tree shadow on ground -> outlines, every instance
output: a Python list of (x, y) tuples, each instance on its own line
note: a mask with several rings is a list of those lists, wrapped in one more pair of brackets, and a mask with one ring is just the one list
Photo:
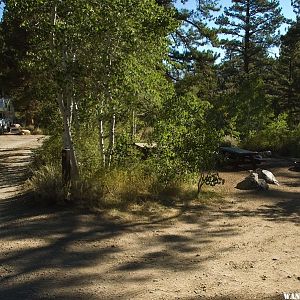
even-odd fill
[(232, 218), (237, 218), (243, 216), (249, 216), (247, 217), (255, 216), (255, 217), (259, 216), (270, 221), (279, 222), (292, 222), (296, 224), (300, 224), (300, 193), (292, 191), (284, 191), (276, 189), (277, 190), (259, 191), (248, 191), (241, 194), (239, 196), (241, 202), (246, 201), (250, 201), (265, 200), (269, 203), (252, 210), (244, 209), (227, 209), (224, 214)]
[[(220, 217), (220, 213), (207, 212), (204, 205), (182, 206), (178, 208), (178, 213), (170, 217), (142, 222), (128, 222), (109, 217), (103, 212), (93, 213), (86, 209), (47, 206), (37, 205), (29, 195), (25, 196), (19, 195), (15, 197), (6, 197), (0, 201), (0, 239), (1, 243), (0, 264), (0, 299), (7, 299), (129, 299), (138, 298), (144, 291), (145, 282), (152, 282), (152, 271), (165, 271), (178, 272), (178, 277), (186, 271), (202, 270), (206, 261), (217, 259), (220, 254), (233, 249), (219, 247), (213, 251), (211, 246), (216, 244), (220, 238), (229, 239), (240, 232), (233, 226), (228, 224), (217, 225), (213, 223)], [(9, 177), (0, 183), (1, 188), (10, 185), (14, 173), (19, 176), (14, 183), (20, 183), (27, 174), (23, 166), (11, 164), (8, 169), (0, 169)], [(264, 212), (261, 217), (272, 216), (271, 212)], [(135, 288), (131, 290), (128, 286), (133, 281)]]
[[(91, 292), (84, 287), (97, 282), (100, 286), (107, 284), (107, 280), (113, 280), (126, 282), (151, 280), (151, 269), (179, 271), (199, 269), (205, 261), (216, 258), (217, 252), (206, 255), (199, 254), (212, 243), (216, 237), (229, 238), (237, 233), (234, 228), (222, 227), (210, 232), (210, 239), (206, 236), (211, 227), (210, 223), (214, 217), (204, 218), (202, 213), (196, 209), (187, 212), (195, 222), (193, 230), (170, 234), (169, 229), (173, 226), (172, 222), (176, 220), (189, 223), (190, 219), (187, 215), (180, 213), (173, 217), (144, 223), (122, 222), (109, 218), (101, 213), (92, 213), (87, 210), (71, 209), (59, 207), (37, 207), (30, 197), (24, 198), (17, 197), (7, 199), (0, 202), (0, 240), (4, 244), (0, 258), (0, 289), (1, 299), (19, 299), (22, 294), (22, 299), (39, 299), (48, 297), (58, 299), (99, 299), (101, 295), (95, 291)], [(130, 236), (133, 236), (132, 242), (138, 244), (131, 249), (126, 243), (119, 242), (125, 239), (131, 241)], [(140, 271), (148, 271), (142, 276), (129, 274)], [(118, 292), (125, 299), (131, 298), (120, 290)], [(105, 270), (110, 265), (110, 271)], [(223, 252), (231, 249), (222, 249)], [(83, 272), (88, 269), (92, 272)], [(146, 241), (147, 245), (143, 246)]]
[[(30, 173), (27, 165), (31, 158), (31, 153), (29, 150), (25, 153), (21, 153), (13, 151), (11, 150), (1, 150), (0, 153), (0, 188), (10, 187), (18, 186), (28, 178)], [(19, 152), (22, 149), (18, 148)]]
[[(82, 209), (41, 205), (33, 200), (30, 194), (11, 197), (3, 192), (0, 204), (0, 239), (1, 243), (0, 266), (0, 289), (1, 299), (39, 299), (43, 298), (68, 299), (115, 299), (115, 295), (121, 295), (125, 299), (135, 297), (134, 293), (120, 290), (102, 297), (103, 290), (90, 291), (87, 287), (107, 284), (107, 280), (129, 282), (143, 282), (151, 279), (151, 270), (171, 270), (177, 272), (199, 268), (206, 261), (214, 258), (218, 254), (214, 253), (206, 255), (197, 256), (199, 252), (213, 242), (214, 237), (226, 236), (237, 234), (234, 228), (221, 228), (215, 232), (211, 232), (211, 239), (207, 239), (207, 232), (210, 228), (211, 217), (206, 220), (203, 216), (204, 206), (190, 208), (185, 204), (178, 208), (178, 213), (174, 216), (142, 223), (124, 222), (109, 218), (103, 213), (93, 213), (86, 209)], [(0, 172), (2, 176), (0, 183), (1, 189), (20, 185), (28, 176), (26, 164), (28, 156), (5, 156), (1, 159)], [(170, 234), (163, 231), (170, 229), (173, 221), (179, 221), (184, 224), (195, 224), (193, 231)], [(132, 241), (138, 245), (128, 249), (126, 243), (120, 243), (121, 239), (126, 239), (130, 242), (128, 235), (139, 235)], [(146, 271), (143, 276), (137, 275), (131, 277), (130, 272)], [(143, 246), (145, 238), (148, 246)], [(105, 270), (110, 265), (110, 271)]]

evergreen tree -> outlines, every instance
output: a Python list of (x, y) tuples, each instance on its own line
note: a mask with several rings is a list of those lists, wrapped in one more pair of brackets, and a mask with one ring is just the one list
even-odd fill
[(277, 31), (281, 23), (285, 20), (281, 13), (278, 1), (272, 0), (232, 0), (232, 6), (224, 9), (224, 14), (219, 17), (217, 22), (220, 26), (220, 30), (227, 38), (221, 41), (226, 51), (225, 58), (220, 67), (220, 74), (219, 79), (221, 91), (220, 102), (219, 106), (226, 106), (223, 108), (227, 126), (232, 131), (239, 135), (243, 139), (248, 137), (254, 132), (263, 128), (268, 120), (272, 115), (272, 110), (270, 105), (271, 99), (267, 92), (268, 80), (269, 82), (268, 74), (272, 73), (273, 63), (273, 59), (269, 57), (268, 52), (270, 48), (278, 44), (280, 35)]
[(300, 24), (299, 19), (289, 29), (287, 33), (283, 36), (281, 45), (280, 54), (277, 64), (276, 72), (274, 73), (273, 86), (272, 91), (274, 99), (274, 104), (277, 114), (283, 113), (284, 112), (288, 114), (290, 123), (292, 125), (297, 125), (300, 120)]
[(294, 13), (295, 12), (297, 20), (297, 22), (299, 22), (300, 16), (300, 0), (291, 0), (291, 4), (293, 8)]
[(281, 9), (277, 0), (232, 0), (233, 3), (231, 7), (224, 9), (224, 14), (219, 17), (218, 20), (222, 33), (228, 36), (229, 38), (223, 40), (222, 42), (226, 51), (228, 61), (237, 58), (240, 63), (237, 67), (246, 74), (250, 73), (261, 65), (261, 59), (266, 55), (269, 48), (279, 43), (279, 36), (278, 29), (285, 19), (281, 13)]
[[(208, 22), (214, 20), (213, 12), (220, 10), (217, 6), (218, 1), (214, 0), (204, 0), (200, 1), (188, 2), (195, 5), (195, 9), (185, 8), (178, 9), (177, 1), (168, 1), (168, 5), (173, 7), (171, 8), (175, 10), (175, 17), (178, 22), (180, 22), (180, 26), (171, 35), (171, 41), (170, 58), (172, 63), (172, 67), (169, 75), (172, 79), (179, 80), (187, 72), (193, 71), (195, 62), (202, 64), (210, 63), (209, 62), (211, 54), (206, 55), (201, 47), (208, 45), (217, 45), (218, 42), (217, 37), (217, 30), (209, 27)], [(183, 3), (188, 1), (180, 1)]]

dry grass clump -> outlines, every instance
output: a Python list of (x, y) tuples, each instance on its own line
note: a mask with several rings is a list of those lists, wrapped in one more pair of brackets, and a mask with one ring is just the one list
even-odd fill
[(32, 191), (36, 201), (49, 204), (52, 203), (58, 204), (63, 202), (65, 198), (65, 190), (63, 187), (62, 182), (61, 175), (57, 167), (50, 165), (46, 165), (35, 171), (33, 171), (33, 175), (27, 182), (27, 187)]
[(190, 182), (182, 181), (174, 181), (165, 186), (152, 174), (147, 174), (141, 169), (124, 170), (116, 169), (107, 171), (106, 173), (102, 172), (93, 176), (83, 176), (82, 179), (74, 181), (69, 187), (63, 187), (59, 166), (47, 165), (34, 172), (30, 180), (28, 180), (28, 186), (34, 194), (36, 201), (49, 204), (63, 204), (71, 202), (81, 206), (104, 209), (111, 212), (117, 212), (129, 213), (133, 216), (145, 216), (153, 218), (178, 214), (181, 209), (192, 203), (198, 203), (207, 204), (217, 197), (215, 193), (208, 191), (203, 191), (199, 199), (197, 196), (197, 187)]
[(36, 127), (33, 125), (29, 125), (24, 128), (25, 129), (29, 130), (32, 135), (43, 135), (44, 133), (42, 129), (38, 127)]

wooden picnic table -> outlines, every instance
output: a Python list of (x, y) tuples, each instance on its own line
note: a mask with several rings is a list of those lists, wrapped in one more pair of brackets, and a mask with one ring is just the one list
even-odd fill
[(245, 164), (249, 163), (252, 164), (253, 169), (256, 169), (258, 163), (259, 165), (263, 160), (260, 156), (258, 152), (239, 148), (235, 147), (222, 147), (221, 146), (220, 151), (230, 162), (236, 166), (240, 164)]

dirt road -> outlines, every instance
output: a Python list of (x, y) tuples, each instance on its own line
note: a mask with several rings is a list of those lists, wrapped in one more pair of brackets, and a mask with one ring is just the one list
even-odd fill
[(8, 134), (6, 135), (0, 135), (0, 199), (8, 198), (14, 195), (21, 187), (20, 185), (24, 180), (28, 171), (27, 166), (30, 160), (31, 150), (39, 146), (43, 137), (41, 136), (28, 136), (12, 135)]
[(269, 167), (275, 174), (282, 185), (278, 187), (274, 186), (267, 192), (238, 191), (233, 187), (246, 175), (246, 171), (222, 173), (226, 181), (223, 191), (227, 194), (224, 203), (207, 206), (199, 203), (188, 207), (179, 207), (176, 215), (160, 220), (132, 222), (110, 218), (101, 213), (94, 213), (61, 208), (37, 207), (30, 199), (22, 197), (22, 183), (26, 176), (26, 164), (30, 157), (30, 150), (39, 144), (36, 137), (16, 136), (0, 136), (0, 299), (213, 299), (217, 300), (226, 299), (284, 299), (283, 293), (300, 292), (300, 218), (299, 213), (300, 191), (300, 173), (288, 169), (289, 163), (281, 160), (272, 161)]

